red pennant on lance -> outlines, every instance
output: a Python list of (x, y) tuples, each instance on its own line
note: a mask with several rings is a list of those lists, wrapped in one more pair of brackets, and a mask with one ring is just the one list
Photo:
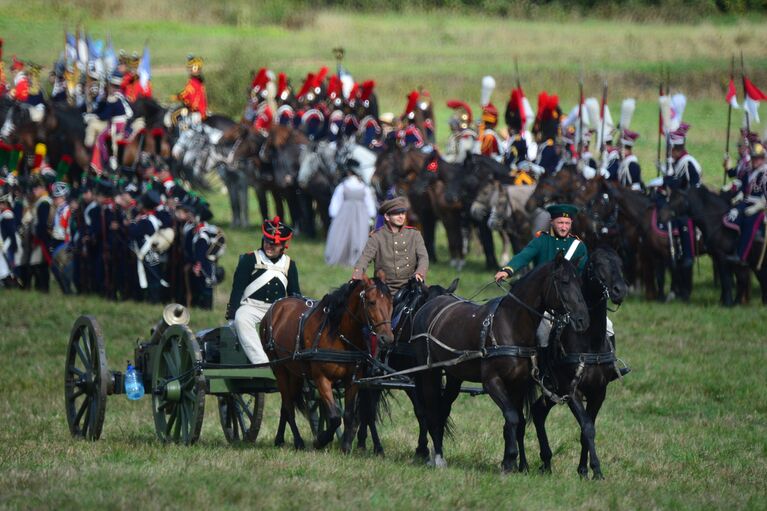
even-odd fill
[(731, 78), (729, 82), (726, 97), (726, 102), (734, 108), (739, 108), (737, 100), (736, 89), (734, 79)]
[(747, 96), (751, 99), (755, 101), (767, 100), (767, 95), (759, 89), (746, 77), (743, 78), (745, 92)]

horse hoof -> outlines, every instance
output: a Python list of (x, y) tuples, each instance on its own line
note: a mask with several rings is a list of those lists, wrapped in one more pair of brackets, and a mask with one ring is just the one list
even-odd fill
[(417, 461), (424, 462), (428, 462), (429, 460), (429, 454), (428, 449), (416, 449), (415, 453), (414, 454), (414, 459)]
[(275, 447), (280, 447), (284, 446), (285, 442), (284, 439), (275, 439), (274, 444)]
[(592, 479), (593, 480), (603, 480), (605, 479), (603, 474), (602, 473), (597, 471), (598, 472), (594, 472)]
[(294, 444), (295, 451), (296, 450), (305, 450), (305, 444), (302, 440), (300, 441), (296, 441)]
[(446, 466), (448, 466), (446, 461), (442, 455), (435, 455), (434, 459), (429, 462), (429, 466), (436, 467), (434, 468), (443, 469), (448, 467)]
[(549, 465), (542, 465), (539, 469), (539, 473), (542, 475), (549, 475), (552, 473), (551, 466)]
[(358, 442), (357, 447), (357, 449), (364, 452), (365, 450), (366, 452), (366, 445), (367, 444)]
[(588, 470), (587, 468), (583, 468), (579, 467), (578, 469), (578, 473), (581, 478), (581, 479), (588, 480), (589, 477)]
[(519, 472), (522, 473), (529, 473), (529, 467), (526, 463), (524, 464), (520, 464), (518, 468)]

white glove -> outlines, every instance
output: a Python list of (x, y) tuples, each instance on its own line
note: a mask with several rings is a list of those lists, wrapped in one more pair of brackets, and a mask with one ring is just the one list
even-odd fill
[(757, 214), (761, 211), (767, 208), (767, 200), (764, 198), (750, 198), (746, 201), (751, 204), (750, 206), (745, 209), (745, 215), (752, 216)]
[(582, 170), (582, 175), (587, 179), (592, 179), (596, 176), (597, 170), (590, 166), (584, 166)]
[(741, 181), (738, 179), (734, 179), (732, 182), (724, 185), (721, 190), (724, 192), (728, 192), (733, 190), (740, 189), (742, 185)]
[(728, 222), (735, 223), (737, 220), (739, 211), (735, 208), (732, 208), (728, 213), (726, 218)]
[(736, 205), (744, 199), (743, 191), (739, 191), (731, 200), (730, 202), (732, 205)]

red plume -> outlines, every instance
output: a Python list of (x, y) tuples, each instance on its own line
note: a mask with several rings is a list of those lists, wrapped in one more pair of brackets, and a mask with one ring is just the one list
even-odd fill
[(259, 69), (257, 74), (254, 78), (252, 83), (251, 88), (259, 87), (259, 89), (263, 89), (268, 82), (267, 68), (263, 67)]
[(468, 104), (462, 101), (458, 100), (448, 100), (446, 104), (447, 104), (448, 108), (455, 109), (459, 108), (463, 108), (467, 113), (469, 118), (467, 122), (471, 123), (473, 118), (473, 114), (471, 109)]
[(331, 75), (329, 80), (328, 89), (328, 96), (332, 99), (342, 96), (342, 84), (340, 79), (335, 75)]
[(376, 83), (372, 80), (368, 80), (361, 84), (361, 90), (360, 97), (361, 101), (368, 101), (372, 93)]
[(281, 71), (278, 75), (278, 80), (277, 95), (278, 97), (282, 97), (283, 92), (285, 92), (287, 88), (287, 78), (285, 73)]
[(325, 79), (327, 75), (328, 71), (328, 67), (324, 66), (319, 70), (315, 78), (315, 87), (320, 87)]
[(313, 88), (314, 77), (314, 73), (309, 73), (306, 78), (297, 96), (299, 98), (301, 98)]
[(415, 109), (419, 95), (418, 91), (414, 90), (408, 94), (408, 100), (405, 111), (405, 115), (412, 113)]

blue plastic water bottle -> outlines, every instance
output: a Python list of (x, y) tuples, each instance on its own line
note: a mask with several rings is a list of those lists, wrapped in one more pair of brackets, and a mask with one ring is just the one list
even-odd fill
[(143, 384), (138, 377), (138, 374), (133, 365), (128, 363), (124, 381), (125, 383), (125, 392), (129, 400), (139, 400), (145, 393)]

